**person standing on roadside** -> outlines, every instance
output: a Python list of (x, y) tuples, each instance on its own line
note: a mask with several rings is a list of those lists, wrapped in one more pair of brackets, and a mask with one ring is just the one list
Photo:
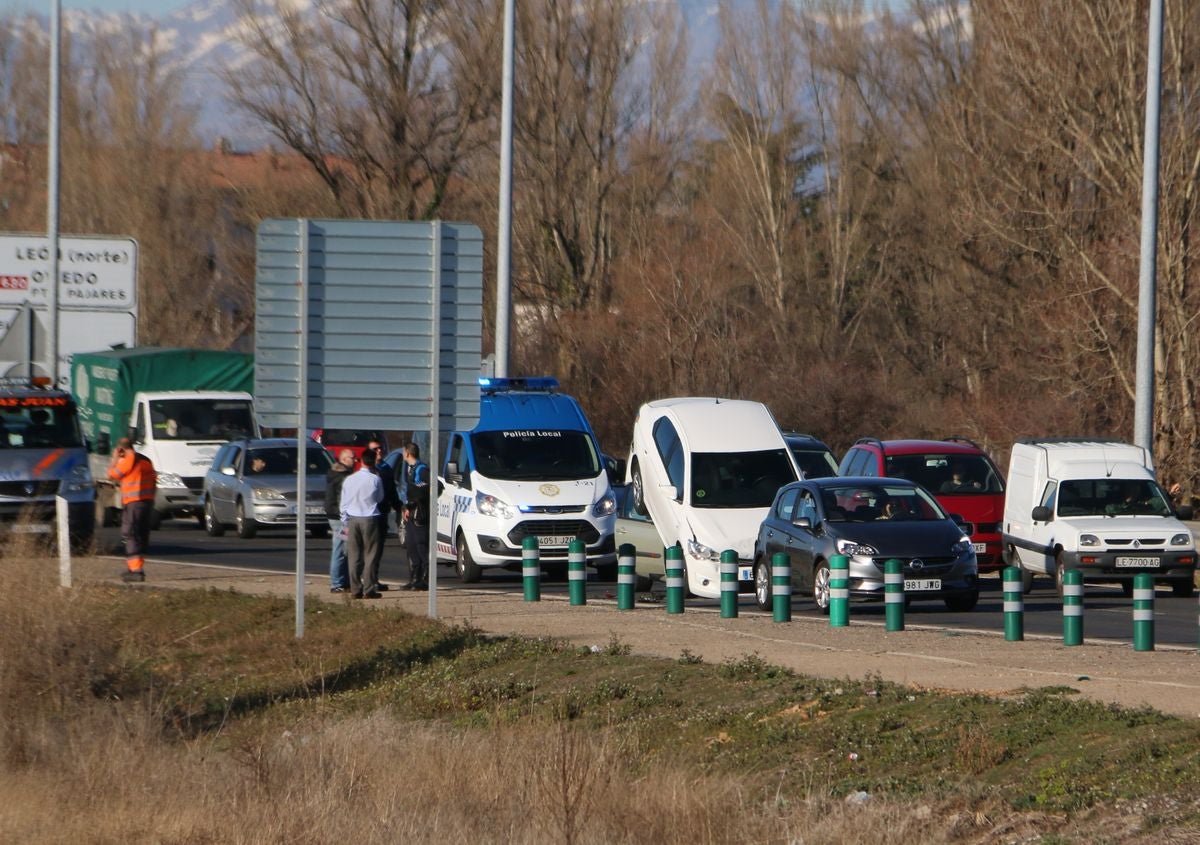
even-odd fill
[(122, 518), (122, 533), (127, 559), (127, 567), (121, 578), (128, 582), (141, 582), (145, 580), (144, 569), (144, 557), (148, 549), (151, 522), (156, 490), (156, 472), (151, 461), (145, 456), (135, 451), (128, 437), (119, 439), (107, 472), (109, 478), (120, 483), (123, 513)]
[[(374, 453), (376, 460), (376, 469), (383, 486), (384, 499), (380, 506), (380, 537), (381, 547), (385, 545), (388, 534), (389, 514), (395, 511), (398, 525), (401, 518), (401, 512), (402, 504), (396, 489), (395, 476), (392, 468), (384, 460), (384, 451), (380, 442), (373, 439), (368, 442), (366, 450)], [(379, 582), (375, 588), (384, 592), (389, 589), (388, 585)]]
[(378, 516), (384, 496), (382, 483), (375, 471), (376, 457), (374, 452), (364, 451), (361, 458), (361, 467), (343, 482), (340, 501), (340, 515), (343, 528), (346, 532), (346, 545), (352, 598), (379, 598), (381, 593), (376, 589), (378, 566), (382, 550)]
[(428, 590), (429, 547), (430, 472), (428, 464), (420, 460), (420, 450), (418, 444), (409, 442), (404, 449), (406, 498), (404, 505), (405, 533), (405, 543), (410, 571), (409, 580), (404, 588), (408, 590)]
[(340, 502), (342, 485), (352, 472), (355, 462), (353, 450), (343, 448), (327, 473), (324, 500), (325, 510), (332, 541), (330, 564), (330, 592), (335, 593), (345, 592), (350, 586), (345, 540), (346, 536), (341, 519)]

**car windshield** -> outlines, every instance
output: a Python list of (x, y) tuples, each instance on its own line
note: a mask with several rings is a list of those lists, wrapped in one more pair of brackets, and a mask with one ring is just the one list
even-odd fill
[(991, 461), (981, 454), (952, 454), (928, 453), (926, 454), (890, 455), (886, 456), (886, 476), (894, 478), (903, 478), (921, 485), (934, 494), (956, 495), (998, 494), (1004, 492), (1003, 481)]
[(948, 517), (933, 497), (920, 487), (904, 485), (872, 484), (850, 485), (826, 487), (821, 489), (822, 506), (828, 522), (872, 522), (893, 520), (898, 521), (940, 521)]
[(3, 424), (0, 448), (69, 448), (82, 446), (77, 421), (75, 404), (65, 397), (40, 396), (36, 397), (0, 397), (0, 418)]
[(797, 447), (792, 447), (791, 451), (806, 479), (812, 479), (830, 477), (836, 477), (838, 466), (831, 453), (825, 450), (817, 449), (805, 449)]
[(1132, 515), (1173, 516), (1173, 511), (1164, 492), (1155, 481), (1143, 479), (1096, 479), (1092, 480), (1067, 480), (1060, 483), (1057, 495), (1057, 511), (1060, 516), (1111, 516)]
[[(245, 476), (269, 475), (295, 475), (297, 471), (297, 448), (282, 446), (281, 447), (255, 448), (249, 450), (244, 461), (243, 470)], [(306, 472), (311, 475), (315, 473), (324, 477), (333, 461), (324, 449), (306, 448), (307, 463)]]
[(698, 508), (765, 508), (771, 505), (779, 488), (795, 480), (796, 474), (784, 448), (749, 452), (695, 453), (691, 456), (691, 506)]
[(566, 430), (535, 430), (503, 430), (474, 433), (471, 437), (475, 470), (485, 477), (501, 480), (569, 480), (594, 478), (601, 473), (599, 455), (592, 438), (587, 432)]
[(247, 400), (167, 399), (150, 401), (150, 422), (155, 440), (227, 441), (253, 435), (253, 422), (252, 403)]

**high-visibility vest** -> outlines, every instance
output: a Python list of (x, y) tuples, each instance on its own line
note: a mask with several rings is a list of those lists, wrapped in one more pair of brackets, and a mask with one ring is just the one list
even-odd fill
[(111, 479), (120, 481), (122, 501), (123, 505), (140, 501), (151, 501), (155, 500), (156, 482), (156, 473), (151, 461), (143, 455), (128, 449), (125, 455), (117, 460), (108, 470), (108, 474)]

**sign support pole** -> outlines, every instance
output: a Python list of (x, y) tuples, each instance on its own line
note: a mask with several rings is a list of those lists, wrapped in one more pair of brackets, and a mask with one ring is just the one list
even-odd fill
[(428, 579), (428, 618), (437, 619), (437, 574), (438, 552), (437, 548), (438, 498), (438, 480), (441, 405), (441, 367), (440, 352), (442, 328), (441, 306), (442, 288), (442, 224), (440, 220), (432, 222), (432, 306), (431, 310), (432, 330), (431, 358), (432, 364), (429, 465), (430, 498)]
[(48, 126), (48, 194), (47, 222), (50, 258), (50, 277), (48, 285), (49, 300), (48, 327), (44, 353), (47, 357), (47, 370), (52, 387), (59, 388), (58, 335), (59, 281), (59, 239), (60, 143), (61, 139), (60, 124), (61, 85), (60, 81), (61, 19), (61, 0), (54, 0), (52, 9), (50, 59), (50, 102)]
[(305, 572), (307, 493), (306, 426), (308, 389), (308, 319), (309, 303), (308, 299), (309, 279), (309, 233), (310, 227), (308, 219), (300, 219), (300, 260), (298, 277), (299, 313), (299, 387), (297, 417), (297, 498), (295, 585), (295, 637), (300, 640), (304, 634), (305, 584)]

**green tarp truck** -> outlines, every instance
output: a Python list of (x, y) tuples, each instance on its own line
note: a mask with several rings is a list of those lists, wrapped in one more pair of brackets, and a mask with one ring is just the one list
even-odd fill
[(254, 357), (231, 351), (139, 347), (75, 354), (72, 361), (72, 385), (83, 433), (90, 443), (92, 472), (99, 486), (98, 499), (104, 521), (110, 523), (120, 503), (114, 486), (107, 482), (106, 470), (112, 445), (122, 436), (131, 436), (137, 449), (151, 459), (158, 473), (155, 520), (183, 515), (203, 519), (203, 479), (220, 444), (242, 437), (258, 437), (260, 432), (253, 408)]

